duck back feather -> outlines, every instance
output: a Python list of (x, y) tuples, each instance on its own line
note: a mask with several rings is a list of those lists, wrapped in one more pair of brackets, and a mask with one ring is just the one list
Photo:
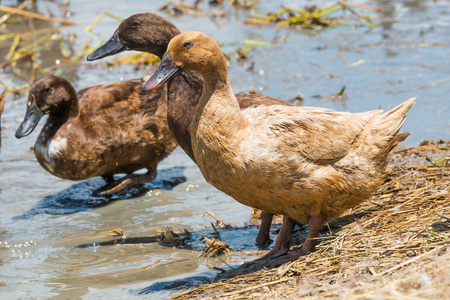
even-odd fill
[(394, 147), (407, 138), (411, 134), (408, 132), (398, 134), (406, 118), (406, 114), (414, 104), (415, 98), (411, 98), (396, 107), (385, 113), (374, 116), (367, 124), (353, 146), (352, 151), (363, 153), (369, 160), (373, 160), (382, 165), (385, 166), (387, 156)]

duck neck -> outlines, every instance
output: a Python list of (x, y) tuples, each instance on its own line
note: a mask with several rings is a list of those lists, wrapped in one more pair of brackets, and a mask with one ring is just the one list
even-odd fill
[(203, 79), (199, 72), (192, 71), (183, 71), (168, 82), (167, 113), (167, 119), (169, 127), (176, 140), (181, 147), (189, 156), (193, 160), (195, 160), (191, 143), (191, 130), (190, 126), (192, 122), (202, 90)]
[(202, 73), (203, 77), (203, 85), (202, 94), (200, 98), (192, 124), (192, 129), (197, 135), (200, 129), (204, 132), (214, 132), (214, 135), (221, 139), (230, 137), (235, 132), (241, 129), (247, 123), (242, 114), (236, 99), (231, 88), (227, 73), (226, 65), (213, 68), (207, 72)]
[(75, 90), (72, 87), (68, 92), (67, 98), (62, 100), (60, 104), (49, 114), (49, 119), (58, 124), (61, 124), (65, 122), (70, 118), (76, 118), (79, 114), (79, 107), (78, 98)]

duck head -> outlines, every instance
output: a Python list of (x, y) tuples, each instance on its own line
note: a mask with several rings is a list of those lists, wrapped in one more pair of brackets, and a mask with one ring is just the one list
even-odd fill
[(30, 88), (28, 97), (26, 114), (23, 122), (19, 126), (15, 134), (16, 139), (29, 135), (35, 128), (42, 117), (46, 114), (53, 116), (57, 119), (67, 119), (69, 115), (74, 108), (72, 103), (77, 100), (77, 95), (71, 84), (66, 80), (60, 77), (52, 76), (46, 76), (34, 82)]
[(87, 61), (93, 61), (128, 50), (132, 50), (146, 52), (154, 54), (160, 57), (164, 54), (171, 39), (181, 32), (170, 22), (162, 17), (152, 13), (143, 13), (133, 15), (123, 20), (111, 38), (102, 46), (87, 56)]
[(173, 38), (168, 45), (167, 51), (159, 65), (156, 71), (148, 81), (144, 84), (143, 91), (150, 91), (160, 86), (173, 77), (181, 71), (186, 71), (191, 70), (196, 71), (202, 74), (204, 81), (208, 76), (213, 76), (216, 71), (226, 71), (226, 62), (223, 53), (217, 43), (210, 37), (204, 33), (192, 31), (183, 33)]

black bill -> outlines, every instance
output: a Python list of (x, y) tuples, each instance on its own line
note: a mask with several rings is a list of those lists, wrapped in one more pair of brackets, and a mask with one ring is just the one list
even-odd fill
[(15, 134), (16, 139), (17, 138), (21, 138), (28, 135), (33, 131), (44, 114), (37, 106), (35, 102), (34, 102), (29, 106), (28, 106), (24, 120), (20, 125)]
[(163, 58), (154, 74), (151, 77), (144, 85), (142, 89), (145, 93), (161, 86), (165, 83), (172, 77), (176, 75), (180, 71), (180, 67), (173, 63), (170, 53), (166, 53)]
[(119, 39), (117, 32), (116, 32), (105, 44), (87, 56), (87, 61), (92, 61), (100, 59), (109, 56), (125, 51), (127, 49), (126, 45), (122, 43)]

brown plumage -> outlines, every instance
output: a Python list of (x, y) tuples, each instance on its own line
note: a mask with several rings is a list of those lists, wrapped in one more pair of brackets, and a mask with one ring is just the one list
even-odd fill
[(0, 150), (1, 148), (1, 118), (4, 108), (6, 100), (6, 90), (4, 90), (0, 96)]
[[(154, 54), (160, 57), (164, 54), (171, 39), (181, 32), (170, 22), (161, 16), (151, 13), (142, 13), (133, 15), (122, 21), (112, 37), (101, 47), (88, 56), (87, 60), (95, 60), (127, 50), (131, 50), (142, 51)], [(168, 81), (168, 105), (167, 118), (170, 130), (181, 147), (195, 163), (191, 142), (190, 125), (202, 91), (203, 80), (200, 74), (194, 71), (181, 71), (180, 75)], [(290, 104), (278, 99), (262, 95), (248, 94), (239, 93), (235, 95), (241, 109), (253, 106), (281, 105), (290, 106)], [(261, 229), (257, 238), (257, 242), (261, 244), (266, 244), (269, 239), (269, 232), (272, 215), (263, 213)]]
[(203, 91), (191, 125), (191, 141), (196, 162), (206, 180), (241, 203), (269, 212), (285, 215), (285, 220), (274, 249), (270, 254), (281, 255), (286, 253), (292, 230), (293, 220), (309, 224), (310, 231), (301, 253), (294, 253), (289, 259), (297, 258), (301, 254), (315, 250), (315, 241), (311, 239), (318, 236), (320, 225), (370, 197), (386, 178), (386, 158), (392, 148), (407, 137), (409, 133), (397, 135), (413, 102), (413, 98), (384, 114), (377, 111), (358, 113), (334, 112), (319, 108), (272, 106), (251, 107), (241, 111), (229, 83), (225, 59), (216, 42), (208, 36), (199, 32), (188, 32), (176, 36), (170, 43), (167, 51), (157, 71), (144, 86), (147, 91), (159, 86), (162, 79), (161, 72), (168, 73), (170, 68), (201, 72), (204, 79)]
[[(170, 133), (166, 119), (166, 92), (164, 88), (157, 90), (153, 93), (145, 94), (141, 91), (142, 80), (133, 80), (95, 86), (81, 90), (77, 93), (67, 80), (54, 76), (46, 76), (36, 81), (30, 88), (25, 119), (16, 132), (16, 137), (20, 138), (32, 132), (42, 116), (48, 113), (49, 117), (38, 137), (35, 146), (35, 155), (41, 166), (51, 173), (64, 179), (81, 180), (101, 175), (108, 184), (96, 192), (103, 195), (117, 192), (126, 187), (150, 181), (156, 177), (156, 170), (158, 162), (165, 158), (176, 146), (176, 142)], [(114, 182), (113, 174), (123, 173), (130, 174)], [(147, 174), (140, 175), (131, 173), (146, 167)]]

